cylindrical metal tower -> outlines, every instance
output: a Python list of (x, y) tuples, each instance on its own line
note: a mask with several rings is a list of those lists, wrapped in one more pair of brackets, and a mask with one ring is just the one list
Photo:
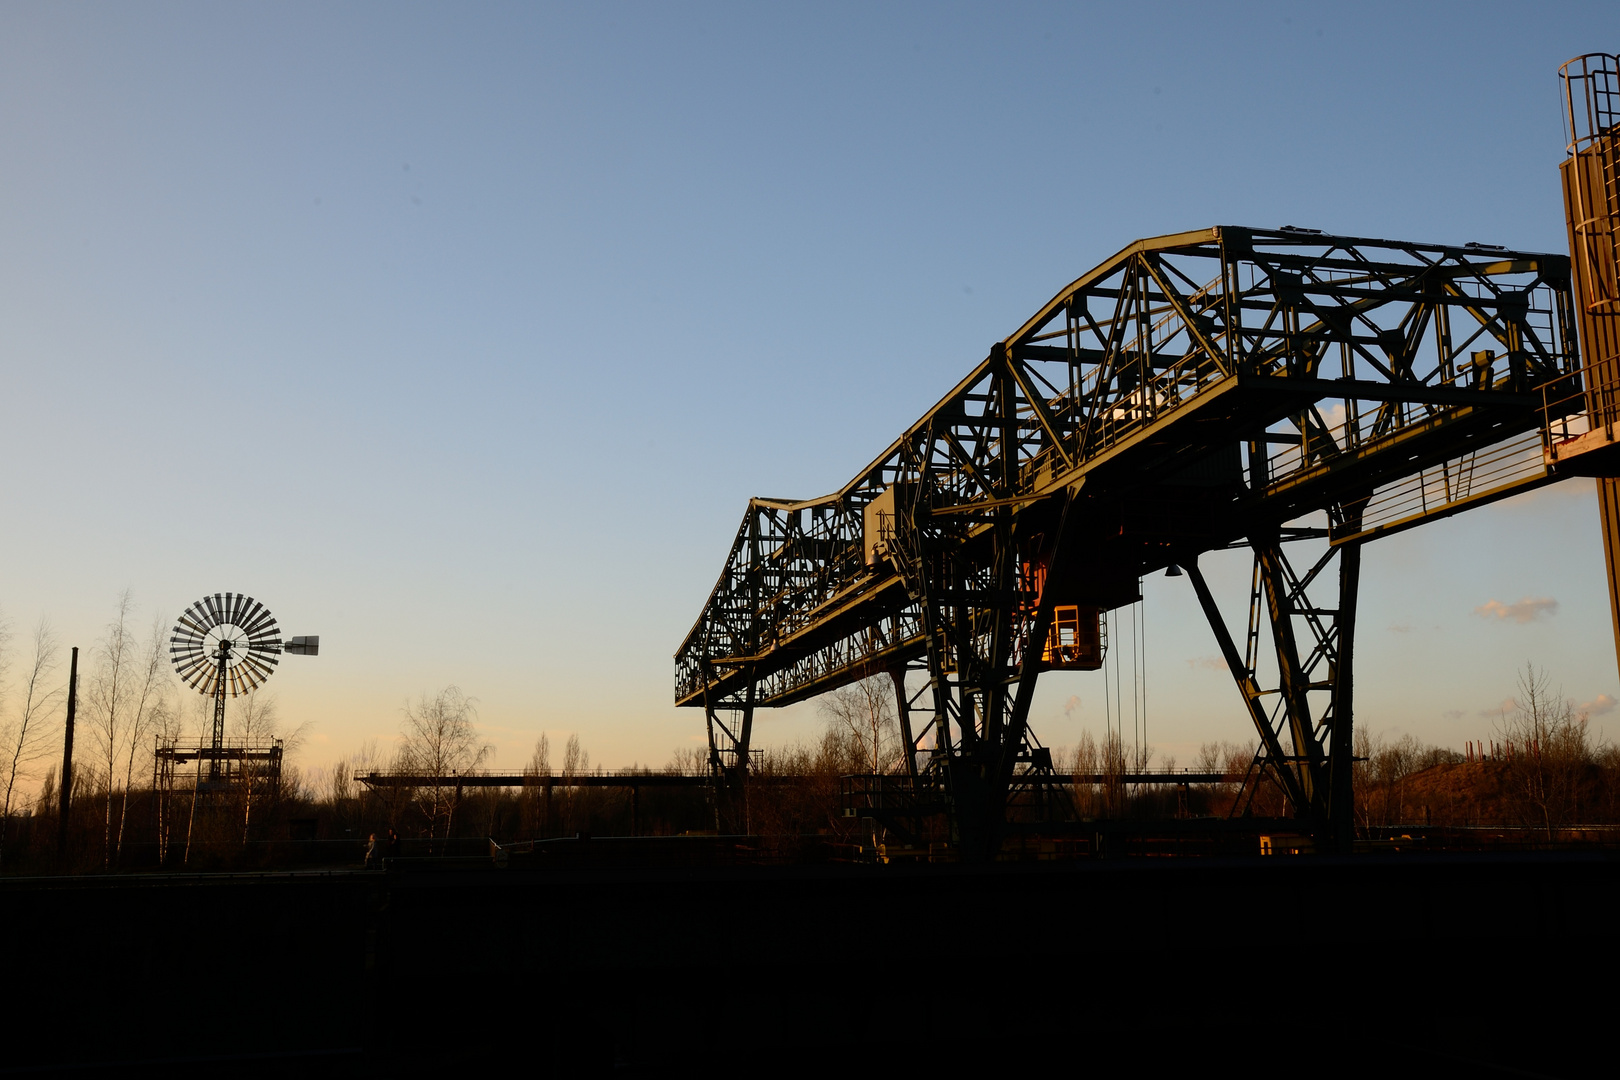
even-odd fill
[[(1589, 421), (1594, 428), (1608, 428), (1611, 440), (1620, 414), (1620, 57), (1595, 52), (1572, 59), (1560, 68), (1568, 156), (1561, 166), (1571, 260), (1573, 292), (1576, 298)], [(1609, 591), (1617, 654), (1620, 659), (1620, 512), (1620, 478), (1601, 476), (1597, 479)]]

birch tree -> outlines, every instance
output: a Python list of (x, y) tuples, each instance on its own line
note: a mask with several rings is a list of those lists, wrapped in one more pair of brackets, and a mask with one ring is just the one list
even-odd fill
[(872, 774), (891, 772), (902, 765), (904, 760), (895, 718), (892, 679), (879, 674), (825, 694), (818, 703), (818, 710), (834, 730), (850, 744), (852, 757)]
[(104, 796), (104, 866), (110, 866), (113, 853), (113, 809), (120, 751), (128, 737), (126, 726), (138, 646), (129, 623), (134, 608), (132, 594), (127, 588), (118, 598), (115, 615), (95, 649), (93, 670), (86, 699), (89, 727), (93, 735)]
[(561, 780), (564, 791), (563, 821), (566, 827), (578, 830), (582, 822), (589, 823), (590, 802), (584, 790), (573, 782), (577, 776), (588, 774), (590, 770), (590, 755), (583, 748), (577, 733), (571, 733), (565, 745), (561, 773)]
[(1099, 748), (1089, 730), (1084, 730), (1077, 745), (1073, 761), (1074, 790), (1077, 811), (1080, 817), (1087, 819), (1098, 817), (1102, 802), (1098, 795), (1095, 778), (1101, 771)]
[(121, 854), (128, 814), (129, 793), (133, 784), (133, 768), (137, 756), (146, 745), (148, 735), (169, 725), (171, 672), (165, 653), (165, 632), (168, 620), (160, 616), (154, 619), (147, 643), (133, 659), (130, 682), (130, 705), (127, 728), (125, 768), (117, 834), (114, 849), (115, 861)]
[[(17, 790), (17, 781), (28, 776), (33, 763), (49, 756), (54, 748), (54, 725), (50, 722), (55, 705), (65, 688), (51, 685), (58, 666), (59, 646), (48, 619), (41, 618), (34, 631), (32, 661), (23, 676), (17, 712), (4, 726), (0, 749), (6, 755), (3, 806), (0, 810), (0, 864), (4, 857), (5, 830), (3, 824), (9, 820)], [(5, 647), (0, 638), (0, 650)]]
[[(413, 801), (414, 793), (407, 789), (389, 784), (375, 787), (367, 785), (363, 791), (356, 789), (356, 797), (363, 796), (369, 803), (380, 807), (390, 829), (398, 829), (406, 807)], [(405, 753), (397, 747), (391, 761), (386, 759), (376, 738), (364, 740), (351, 761), (355, 774), (370, 775), (389, 771), (406, 772)], [(363, 805), (360, 813), (366, 814)]]
[(1586, 718), (1560, 692), (1553, 692), (1547, 673), (1528, 664), (1520, 678), (1512, 712), (1504, 715), (1497, 732), (1507, 745), (1506, 777), (1510, 795), (1524, 824), (1544, 830), (1549, 841), (1554, 840), (1556, 828), (1573, 820), (1578, 810), (1581, 781), (1595, 759)]
[(527, 780), (523, 789), (522, 828), (531, 835), (542, 835), (550, 823), (552, 794), (550, 748), (548, 735), (543, 731), (536, 743), (530, 762), (524, 770), (525, 778), (534, 777), (533, 784)]
[[(9, 622), (0, 614), (0, 706), (2, 706), (9, 691), (8, 680), (12, 663), (11, 648), (12, 631)], [(0, 718), (0, 734), (4, 735), (8, 744), (13, 734), (12, 724)]]
[[(281, 770), (284, 776), (289, 768), (288, 759), (299, 747), (309, 728), (308, 722), (288, 731), (283, 729), (276, 696), (257, 689), (244, 696), (235, 712), (231, 730), (235, 740), (245, 748), (265, 749), (280, 741), (282, 752)], [(255, 799), (259, 794), (264, 778), (257, 763), (244, 758), (239, 780), (243, 801), (243, 843), (247, 842)]]
[(407, 702), (400, 746), (400, 766), (406, 772), (433, 777), (433, 781), (416, 789), (417, 802), (429, 822), (429, 837), (437, 836), (438, 822), (444, 820), (444, 837), (449, 837), (458, 798), (458, 786), (444, 778), (478, 769), (493, 750), (492, 746), (479, 743), (475, 729), (476, 715), (475, 702), (454, 685), (443, 689), (431, 698), (424, 693), (414, 706)]

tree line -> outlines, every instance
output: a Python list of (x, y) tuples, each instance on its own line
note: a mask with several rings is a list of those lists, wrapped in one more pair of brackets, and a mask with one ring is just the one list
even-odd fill
[[(593, 772), (577, 733), (556, 748), (541, 734), (524, 769), (537, 782), (518, 788), (461, 787), (450, 781), (402, 787), (368, 785), (356, 776), (383, 772), (448, 777), (476, 772), (493, 751), (478, 735), (476, 701), (454, 685), (406, 704), (397, 741), (385, 750), (375, 739), (327, 768), (302, 768), (293, 759), (305, 730), (282, 724), (273, 697), (257, 694), (237, 700), (227, 713), (229, 743), (266, 745), (279, 739), (284, 750), (279, 784), (249, 774), (230, 790), (200, 797), (184, 783), (166, 790), (152, 764), (151, 753), (159, 740), (202, 739), (211, 725), (211, 699), (180, 691), (167, 666), (164, 619), (143, 628), (127, 593), (80, 666), (79, 745), (73, 768), (70, 819), (59, 829), (61, 722), (67, 682), (60, 645), (48, 622), (40, 621), (22, 648), (0, 628), (0, 681), (6, 692), (0, 736), (4, 813), (0, 820), (0, 872), (100, 871), (165, 867), (208, 868), (318, 859), (353, 863), (373, 835), (394, 836), (422, 851), (479, 850), (484, 839), (745, 832), (763, 836), (817, 836), (839, 843), (882, 843), (883, 835), (860, 836), (861, 817), (844, 815), (844, 776), (906, 773), (890, 678), (886, 674), (824, 695), (819, 704), (824, 729), (816, 739), (761, 750), (751, 766), (752, 782), (731, 796), (706, 787), (594, 787), (572, 782)], [(1569, 826), (1620, 823), (1620, 751), (1592, 733), (1587, 717), (1551, 688), (1546, 673), (1527, 667), (1513, 703), (1492, 728), (1497, 754), (1486, 761), (1406, 736), (1391, 741), (1358, 728), (1355, 751), (1356, 820), (1361, 836), (1412, 826), (1497, 826), (1536, 830), (1551, 840)], [(1254, 759), (1254, 743), (1205, 743), (1192, 764), (1195, 772), (1223, 774), (1221, 782), (1128, 785), (1124, 778), (1154, 758), (1152, 747), (1125, 747), (1116, 731), (1054, 752), (1055, 771), (1073, 780), (1067, 815), (1080, 819), (1285, 815), (1282, 793), (1269, 783), (1241, 785)], [(709, 767), (705, 752), (690, 747), (638, 772), (706, 775)], [(57, 857), (58, 836), (68, 836), (65, 859)]]
[[(405, 787), (366, 784), (368, 774), (406, 774), (446, 778), (478, 772), (492, 751), (478, 736), (476, 700), (452, 685), (405, 705), (398, 739), (385, 749), (375, 738), (328, 767), (303, 768), (286, 761), (276, 787), (246, 785), (200, 797), (183, 785), (167, 792), (120, 756), (112, 787), (116, 829), (110, 858), (105, 840), (107, 773), (91, 764), (75, 768), (75, 788), (97, 793), (94, 803), (81, 797), (71, 803), (66, 861), (56, 858), (58, 790), (53, 766), (46, 764), (35, 796), (5, 819), (12, 854), (7, 872), (233, 868), (358, 863), (373, 837), (397, 836), (392, 855), (487, 852), (486, 839), (516, 840), (587, 836), (712, 834), (739, 831), (770, 835), (811, 835), (849, 843), (857, 824), (840, 813), (839, 778), (872, 769), (872, 740), (834, 722), (815, 741), (765, 750), (755, 761), (756, 778), (740, 806), (725, 805), (708, 786), (624, 788), (583, 785), (578, 779), (600, 772), (576, 733), (554, 748), (549, 734), (540, 734), (522, 771), (537, 781), (518, 788), (463, 787), (450, 780)], [(258, 697), (228, 711), (234, 737), (294, 736), (275, 717), (274, 698)], [(682, 748), (661, 766), (617, 770), (615, 774), (707, 776), (707, 756), (695, 748)]]
[[(1370, 730), (1367, 718), (1359, 718), (1354, 740), (1355, 819), (1362, 838), (1400, 827), (1429, 826), (1534, 830), (1550, 841), (1575, 825), (1620, 825), (1620, 749), (1593, 733), (1588, 717), (1551, 684), (1549, 673), (1528, 664), (1517, 680), (1517, 694), (1491, 725), (1491, 754), (1483, 756), (1427, 743), (1409, 734), (1391, 739)], [(1152, 746), (1127, 746), (1115, 730), (1098, 739), (1086, 731), (1075, 746), (1053, 750), (1055, 773), (1072, 779), (1073, 814), (1080, 819), (1152, 819), (1247, 814), (1258, 817), (1286, 817), (1289, 809), (1281, 787), (1263, 778), (1245, 785), (1255, 761), (1257, 742), (1204, 742), (1191, 766), (1194, 773), (1223, 775), (1221, 782), (1127, 784), (1125, 777), (1136, 772), (1173, 772), (1179, 763), (1173, 758), (1156, 761)], [(905, 769), (889, 676), (879, 676), (823, 696), (819, 708), (829, 727), (847, 743), (847, 758), (868, 771), (898, 773)]]
[[(113, 871), (150, 858), (131, 855), (131, 846), (151, 845), (162, 815), (155, 751), (159, 745), (201, 744), (212, 736), (212, 701), (180, 686), (168, 657), (170, 620), (161, 612), (144, 621), (130, 590), (117, 596), (110, 616), (96, 640), (77, 657), (77, 688), (71, 769), (64, 775), (64, 728), (73, 662), (48, 618), (41, 618), (20, 644), (7, 621), (0, 619), (0, 764), (4, 768), (0, 802), (0, 873), (57, 866), (56, 850), (65, 834), (72, 869)], [(228, 712), (227, 743), (235, 746), (280, 744), (288, 753), (295, 752), (305, 729), (283, 730), (273, 697), (257, 692), (242, 699)], [(264, 793), (250, 770), (245, 779), (243, 798), (228, 811), (205, 815), (204, 831), (231, 833), (230, 821), (251, 833), (252, 817)], [(65, 786), (70, 810), (65, 830), (57, 820)]]
[[(30, 818), (59, 801), (61, 785), (67, 784), (80, 830), (100, 834), (81, 837), (81, 847), (108, 869), (120, 864), (130, 832), (134, 802), (147, 783), (155, 742), (180, 738), (199, 714), (178, 692), (167, 657), (167, 619), (160, 614), (143, 626), (128, 590), (119, 596), (101, 636), (79, 661), (76, 726), (71, 776), (61, 776), (64, 712), (71, 664), (64, 663), (63, 645), (48, 619), (40, 618), (20, 651), (8, 624), (0, 624), (0, 749), (4, 762), (3, 819), (7, 827), (0, 830), (0, 871), (12, 855), (14, 819), (20, 812)], [(22, 798), (31, 787), (33, 800)]]

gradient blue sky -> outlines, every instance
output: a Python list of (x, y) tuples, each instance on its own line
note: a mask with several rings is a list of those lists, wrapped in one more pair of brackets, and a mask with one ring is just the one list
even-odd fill
[[(672, 652), (701, 608), (749, 495), (811, 496), (839, 486), (1062, 285), (1135, 238), (1214, 224), (1297, 225), (1368, 235), (1563, 251), (1557, 65), (1577, 53), (1620, 49), (1620, 8), (1612, 4), (582, 5), (11, 3), (0, 7), (0, 353), (6, 421), (0, 428), (0, 604), (18, 630), (48, 613), (68, 643), (91, 647), (127, 586), (149, 619), (212, 591), (243, 590), (269, 603), (287, 633), (321, 633), (321, 657), (284, 666), (272, 685), (289, 720), (314, 722), (305, 763), (320, 766), (371, 737), (392, 740), (405, 698), (453, 682), (476, 697), (499, 764), (519, 765), (540, 732), (578, 733), (598, 764), (658, 763), (701, 736), (701, 716), (672, 708)], [(1364, 576), (1358, 722), (1456, 745), (1484, 734), (1525, 659), (1546, 666), (1577, 702), (1619, 695), (1592, 487), (1575, 482), (1370, 546)], [(1186, 762), (1199, 741), (1249, 736), (1239, 701), (1183, 578), (1145, 588), (1151, 741)], [(1032, 720), (1051, 745), (1101, 730), (1101, 678), (1067, 672), (1044, 680)], [(768, 742), (815, 732), (811, 705), (761, 718)], [(1481, 604), (1552, 598), (1557, 609), (1525, 623), (1475, 614)], [(1236, 621), (1248, 570), (1240, 556), (1212, 568)]]

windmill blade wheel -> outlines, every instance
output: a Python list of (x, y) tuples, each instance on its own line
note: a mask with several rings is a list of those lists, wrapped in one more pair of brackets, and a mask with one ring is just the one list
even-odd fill
[(274, 673), (283, 649), (279, 628), (268, 608), (244, 594), (216, 592), (188, 606), (175, 623), (171, 638), (170, 659), (183, 683), (207, 697), (219, 693), (223, 659), (224, 690), (231, 697), (252, 693)]

